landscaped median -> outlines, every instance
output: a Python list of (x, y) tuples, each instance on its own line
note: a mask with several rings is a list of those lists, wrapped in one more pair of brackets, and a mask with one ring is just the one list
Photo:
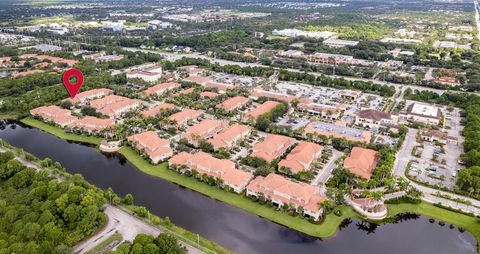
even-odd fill
[[(460, 213), (447, 210), (425, 202), (421, 202), (420, 204), (389, 204), (388, 207), (390, 217), (402, 213), (414, 213), (423, 215), (448, 223), (458, 226), (469, 232), (476, 238), (477, 242), (477, 249), (480, 242), (480, 219)], [(480, 248), (479, 250), (479, 254), (480, 254)]]

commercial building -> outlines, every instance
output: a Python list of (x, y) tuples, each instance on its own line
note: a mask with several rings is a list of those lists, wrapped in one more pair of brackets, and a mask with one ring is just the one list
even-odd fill
[(358, 45), (359, 42), (357, 41), (347, 40), (343, 40), (334, 38), (330, 38), (324, 41), (323, 40), (323, 44), (328, 45), (326, 46), (337, 48), (349, 46), (352, 47)]
[(128, 72), (127, 73), (127, 79), (137, 79), (135, 78), (141, 79), (147, 82), (155, 82), (161, 79), (162, 77), (162, 69), (160, 66), (152, 65), (147, 67), (146, 67)]
[(385, 112), (372, 109), (366, 109), (355, 113), (355, 125), (365, 127), (378, 129), (382, 126), (388, 126), (393, 125), (395, 124), (397, 119), (396, 119), (390, 114)]
[(296, 37), (300, 37), (315, 38), (319, 39), (320, 38), (327, 39), (337, 34), (335, 32), (325, 31), (307, 31), (295, 29), (290, 29), (276, 30), (276, 29), (272, 31), (272, 35), (277, 36), (282, 36), (295, 38)]
[(406, 107), (408, 108), (404, 111), (400, 112), (400, 117), (406, 120), (414, 122), (419, 122), (424, 124), (437, 125), (439, 124), (442, 117), (442, 111), (439, 107), (427, 104), (413, 103)]
[(312, 133), (312, 134), (325, 136), (331, 138), (341, 138), (345, 139), (349, 141), (369, 143), (372, 137), (371, 131), (357, 129), (339, 125), (331, 123), (321, 122), (313, 122), (308, 124), (305, 129), (305, 133)]

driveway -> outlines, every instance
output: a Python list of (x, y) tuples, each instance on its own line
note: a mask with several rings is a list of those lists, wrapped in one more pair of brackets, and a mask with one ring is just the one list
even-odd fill
[(319, 186), (323, 189), (323, 187), (325, 183), (329, 178), (330, 177), (332, 172), (336, 165), (335, 163), (339, 157), (340, 158), (343, 154), (343, 153), (335, 149), (332, 149), (332, 155), (329, 161), (315, 178), (312, 182), (311, 185), (313, 185), (317, 186), (320, 184), (323, 186)]

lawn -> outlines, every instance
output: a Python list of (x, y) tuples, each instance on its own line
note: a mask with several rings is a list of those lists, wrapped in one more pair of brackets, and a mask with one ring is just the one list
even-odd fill
[(200, 182), (193, 178), (182, 175), (168, 169), (167, 163), (163, 163), (158, 165), (152, 165), (140, 156), (132, 149), (124, 146), (119, 152), (123, 155), (140, 170), (148, 174), (162, 178), (198, 192), (215, 199), (242, 209), (288, 227), (313, 236), (320, 237), (326, 237), (331, 236), (337, 231), (338, 227), (343, 220), (350, 217), (356, 217), (357, 215), (352, 209), (346, 206), (339, 207), (342, 211), (342, 216), (337, 216), (332, 214), (328, 215), (324, 223), (317, 225), (311, 223), (300, 216), (292, 216), (282, 211), (278, 211), (273, 208), (266, 205), (262, 205), (257, 202), (255, 202), (244, 196), (224, 191), (213, 186)]
[(480, 241), (480, 219), (474, 217), (459, 213), (440, 208), (425, 202), (418, 204), (392, 204), (388, 205), (389, 217), (401, 213), (407, 213), (405, 212), (421, 214), (447, 223), (453, 224), (464, 229), (472, 234), (477, 240), (477, 246)]
[[(328, 237), (334, 235), (343, 220), (349, 218), (362, 218), (348, 206), (342, 206), (338, 208), (342, 211), (342, 215), (338, 216), (331, 214), (327, 215), (324, 222), (319, 225), (313, 224), (300, 216), (292, 216), (282, 211), (278, 211), (271, 207), (255, 202), (244, 196), (224, 191), (217, 188), (198, 181), (193, 178), (179, 174), (168, 169), (168, 164), (164, 163), (157, 165), (153, 165), (144, 159), (132, 149), (128, 147), (122, 147), (119, 152), (135, 166), (144, 173), (161, 178), (193, 190), (215, 199), (247, 211), (277, 223), (304, 233), (317, 237)], [(389, 211), (389, 216), (407, 212), (420, 214), (462, 227), (476, 237), (477, 241), (480, 241), (480, 221), (476, 218), (437, 207), (427, 203), (423, 202), (420, 204), (408, 204), (388, 205)], [(31, 118), (26, 118), (21, 121), (26, 124), (43, 130), (64, 139), (89, 143), (94, 144), (99, 144), (101, 139), (94, 137), (82, 136), (74, 134), (69, 134), (60, 128), (52, 126)]]
[(25, 118), (21, 120), (21, 122), (27, 125), (43, 130), (60, 138), (71, 141), (86, 143), (90, 144), (99, 145), (102, 139), (97, 137), (82, 135), (78, 135), (70, 133), (66, 133), (64, 129), (47, 124), (35, 119), (31, 118)]
[(121, 234), (117, 233), (115, 233), (103, 241), (101, 242), (90, 250), (85, 253), (88, 254), (93, 254), (100, 253), (100, 251), (103, 251), (108, 250), (110, 249), (104, 249), (106, 248), (111, 244), (112, 244), (115, 242), (117, 242), (117, 246), (121, 241), (122, 243), (123, 238)]

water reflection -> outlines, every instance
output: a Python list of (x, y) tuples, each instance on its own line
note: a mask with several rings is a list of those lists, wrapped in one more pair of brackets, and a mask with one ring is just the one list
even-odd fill
[(334, 236), (323, 239), (314, 238), (263, 219), (255, 215), (206, 197), (195, 192), (178, 186), (169, 182), (140, 172), (121, 156), (104, 154), (99, 153), (95, 148), (65, 141), (37, 129), (27, 128), (18, 123), (14, 130), (10, 127), (0, 130), (0, 138), (41, 158), (50, 157), (53, 161), (58, 161), (71, 173), (80, 173), (89, 181), (102, 188), (112, 187), (119, 195), (134, 194), (136, 204), (148, 207), (153, 212), (163, 217), (168, 216), (174, 223), (214, 241), (238, 253), (297, 253), (346, 254), (378, 253), (401, 254), (407, 253), (430, 254), (468, 254), (475, 253), (475, 241), (470, 234), (429, 223), (427, 218), (412, 214), (402, 214), (393, 219), (393, 223), (377, 224), (350, 219), (345, 220), (340, 226), (340, 230)]

